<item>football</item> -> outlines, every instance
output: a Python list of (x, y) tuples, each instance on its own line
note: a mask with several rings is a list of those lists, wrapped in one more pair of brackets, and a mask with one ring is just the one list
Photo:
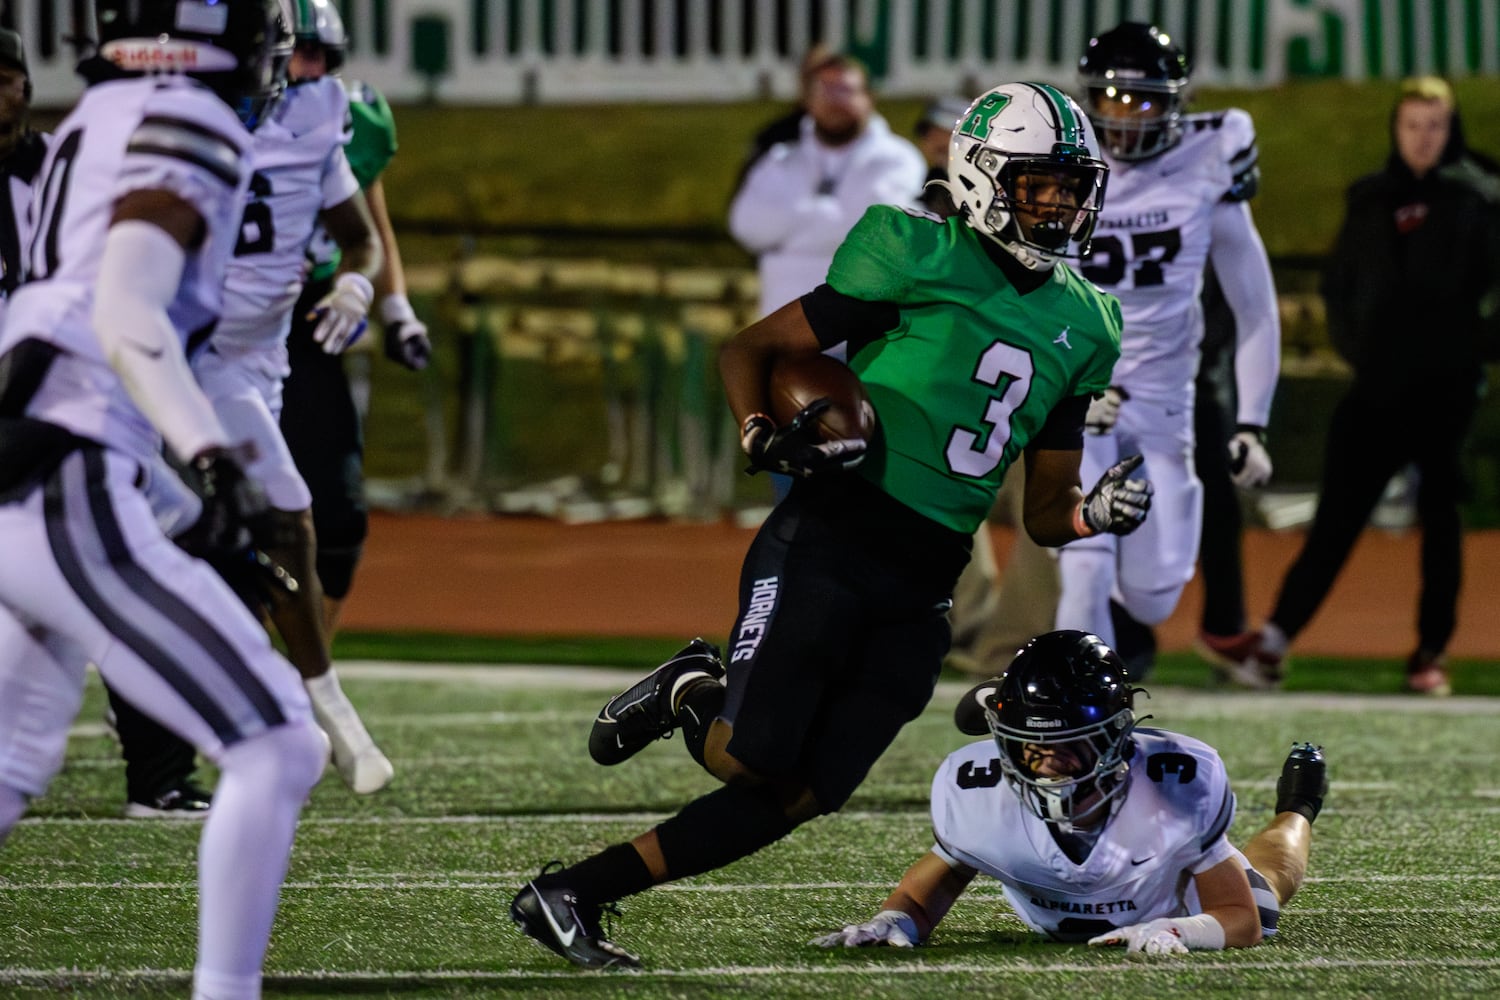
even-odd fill
[(870, 440), (875, 430), (876, 414), (864, 385), (853, 371), (843, 363), (825, 354), (782, 357), (774, 366), (770, 383), (771, 415), (779, 427), (788, 423), (804, 408), (820, 398), (828, 398), (832, 404), (818, 419), (818, 429), (823, 440), (848, 439)]

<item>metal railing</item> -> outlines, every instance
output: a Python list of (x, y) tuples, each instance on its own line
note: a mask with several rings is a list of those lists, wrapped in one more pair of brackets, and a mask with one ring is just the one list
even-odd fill
[[(352, 43), (347, 75), (372, 82), (396, 102), (426, 99), (470, 103), (672, 101), (723, 101), (795, 94), (797, 65), (805, 49), (819, 39), (854, 52), (868, 62), (883, 92), (897, 97), (982, 89), (1001, 79), (1034, 79), (1069, 84), (1087, 37), (1124, 19), (1155, 20), (1193, 56), (1195, 81), (1202, 86), (1271, 86), (1292, 76), (1395, 77), (1422, 71), (1456, 76), (1500, 73), (1500, 0), (858, 0), (342, 0)], [(39, 102), (66, 105), (78, 92), (69, 37), (76, 0), (11, 0), (0, 4), (0, 22), (19, 28), (28, 43)]]

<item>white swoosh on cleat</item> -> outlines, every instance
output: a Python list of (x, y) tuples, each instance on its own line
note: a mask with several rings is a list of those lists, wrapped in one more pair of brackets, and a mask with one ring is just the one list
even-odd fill
[(550, 907), (533, 884), (533, 890), (536, 894), (546, 921), (561, 945), (565, 949), (571, 947), (577, 933), (578, 928), (576, 924), (565, 933), (553, 916)]

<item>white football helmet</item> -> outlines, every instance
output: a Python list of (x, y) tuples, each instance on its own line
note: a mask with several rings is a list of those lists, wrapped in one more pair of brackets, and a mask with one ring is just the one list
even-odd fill
[[(1086, 256), (1098, 214), (1104, 203), (1108, 166), (1096, 156), (1097, 141), (1087, 116), (1071, 98), (1049, 84), (1014, 83), (996, 87), (973, 101), (954, 129), (950, 143), (947, 187), (960, 213), (973, 228), (997, 243), (1033, 271), (1050, 269), (1058, 259)], [(1076, 203), (1050, 218), (1040, 218), (1018, 194), (1017, 179), (1028, 174), (1065, 179)]]

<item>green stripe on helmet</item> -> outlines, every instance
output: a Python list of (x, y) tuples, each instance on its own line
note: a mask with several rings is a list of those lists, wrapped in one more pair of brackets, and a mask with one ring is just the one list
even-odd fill
[(1073, 102), (1062, 92), (1049, 84), (1034, 84), (1037, 90), (1043, 94), (1051, 104), (1057, 117), (1058, 141), (1069, 145), (1084, 146), (1086, 133), (1083, 129), (1081, 118), (1075, 113)]

